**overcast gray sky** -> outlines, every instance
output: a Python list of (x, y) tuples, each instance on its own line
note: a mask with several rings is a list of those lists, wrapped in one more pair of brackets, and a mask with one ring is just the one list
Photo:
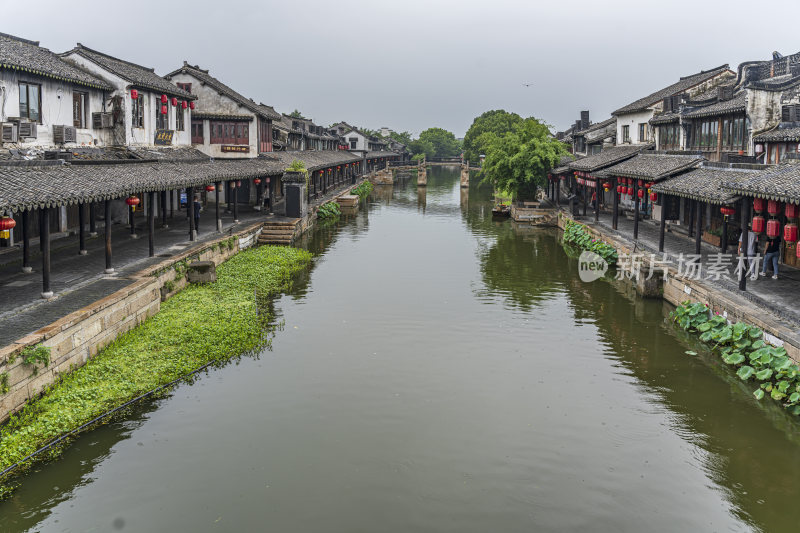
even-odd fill
[(733, 68), (742, 61), (768, 59), (774, 49), (786, 54), (800, 51), (800, 39), (793, 38), (800, 13), (800, 3), (796, 1), (740, 1), (670, 0), (665, 2), (608, 0), (556, 2), (497, 0), (289, 0), (279, 1), (230, 0), (81, 2), (0, 0), (0, 31), (32, 39), (59, 53), (79, 43), (155, 69), (160, 75), (179, 67), (184, 59), (198, 65), (243, 94), (288, 113), (297, 108), (324, 126), (340, 120), (371, 128), (386, 126), (415, 133), (432, 126), (443, 127), (462, 137), (474, 117), (487, 110), (501, 108), (543, 120), (561, 130), (578, 118), (580, 109), (590, 109), (593, 122), (608, 118), (611, 111), (673, 82), (681, 76), (727, 63)]

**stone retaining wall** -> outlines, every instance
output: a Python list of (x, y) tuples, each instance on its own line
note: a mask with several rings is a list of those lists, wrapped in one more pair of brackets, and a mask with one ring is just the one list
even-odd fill
[[(0, 376), (4, 376), (8, 391), (0, 397), (0, 422), (4, 421), (61, 376), (81, 366), (121, 335), (160, 311), (160, 303), (182, 289), (186, 283), (185, 275), (176, 280), (176, 266), (197, 260), (212, 261), (218, 265), (237, 253), (255, 243), (263, 224), (259, 222), (233, 234), (203, 244), (130, 276), (132, 283), (116, 292), (64, 317), (13, 343), (0, 349)], [(39, 345), (51, 348), (50, 363), (45, 367), (26, 364), (22, 356), (23, 349)], [(173, 286), (171, 291), (162, 290), (169, 281)], [(233, 248), (220, 245), (227, 242), (232, 238)]]
[[(669, 267), (667, 278), (660, 281), (663, 298), (675, 306), (687, 301), (704, 303), (713, 312), (721, 315), (733, 322), (740, 321), (757, 326), (765, 332), (765, 341), (777, 346), (783, 346), (794, 361), (800, 364), (800, 336), (788, 325), (767, 310), (756, 305), (740, 295), (701, 282), (697, 280), (679, 278), (676, 268)], [(630, 243), (602, 233), (594, 226), (586, 226), (595, 238), (612, 246), (621, 254), (630, 254), (634, 252)], [(572, 218), (563, 212), (559, 212), (558, 227), (563, 230), (566, 218)]]

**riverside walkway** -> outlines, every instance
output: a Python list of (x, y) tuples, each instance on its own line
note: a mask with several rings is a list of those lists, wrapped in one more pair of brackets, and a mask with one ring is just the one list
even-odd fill
[[(133, 282), (129, 276), (172, 255), (176, 255), (222, 236), (216, 229), (214, 208), (201, 212), (199, 233), (195, 241), (188, 240), (188, 219), (183, 212), (176, 212), (173, 218), (168, 220), (169, 228), (156, 228), (155, 257), (148, 257), (148, 241), (144, 222), (137, 221), (139, 238), (130, 238), (130, 226), (121, 224), (112, 226), (112, 238), (114, 242), (114, 274), (104, 274), (105, 262), (103, 232), (87, 240), (87, 255), (79, 255), (78, 235), (70, 235), (51, 242), (52, 287), (55, 296), (48, 300), (41, 299), (41, 279), (39, 272), (41, 260), (37, 243), (31, 247), (31, 262), (34, 272), (26, 274), (21, 271), (21, 249), (12, 250), (0, 255), (0, 346), (6, 345), (110, 294)], [(223, 213), (223, 235), (265, 219), (267, 214), (241, 206), (238, 224), (233, 224), (233, 213)]]

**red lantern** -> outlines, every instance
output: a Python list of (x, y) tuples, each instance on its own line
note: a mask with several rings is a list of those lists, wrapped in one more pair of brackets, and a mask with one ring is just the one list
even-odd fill
[(611, 186), (612, 185), (608, 182), (604, 182), (606, 183), (603, 183), (603, 187), (606, 191), (610, 190)]
[(9, 217), (2, 217), (0, 220), (0, 231), (7, 231), (12, 229), (16, 226), (16, 222), (13, 218)]
[(256, 178), (253, 180), (255, 185), (259, 185), (261, 183), (261, 179), (260, 178)]
[(186, 101), (182, 101), (181, 104), (181, 106), (183, 110), (187, 109), (188, 105)]
[(637, 192), (638, 198), (642, 199), (644, 196), (644, 189), (639, 188)]
[(132, 101), (133, 100), (138, 100), (139, 96), (138, 90), (134, 89), (132, 89), (130, 93)]
[(195, 108), (195, 102), (193, 101), (189, 103), (189, 108), (192, 110), (196, 109)]
[(800, 217), (800, 205), (791, 203), (787, 203), (785, 207), (785, 214), (787, 218), (792, 219)]
[(644, 184), (643, 180), (638, 180), (638, 187), (640, 188), (644, 186)]
[(133, 196), (129, 196), (126, 200), (126, 204), (129, 206), (133, 206), (134, 207), (140, 204), (140, 200), (138, 197), (131, 195)]
[(163, 104), (167, 104), (168, 100), (168, 96), (165, 94), (164, 93), (161, 97), (161, 103)]
[(214, 185), (207, 185), (205, 188), (206, 191), (209, 192), (214, 192), (215, 190), (215, 189)]
[(621, 194), (622, 192), (622, 186), (617, 184), (616, 189), (617, 194)]
[(784, 226), (784, 241), (792, 243), (798, 241), (798, 226), (793, 223), (789, 223)]
[(651, 182), (647, 182), (645, 185), (645, 186), (646, 189), (650, 189), (652, 185), (652, 183)]
[(725, 216), (731, 216), (735, 214), (735, 210), (733, 207), (729, 206), (721, 206), (720, 209), (721, 214)]
[(754, 233), (759, 234), (764, 233), (765, 221), (764, 217), (760, 216), (755, 216), (752, 220), (752, 225), (751, 229)]
[(756, 213), (760, 213), (764, 211), (765, 205), (765, 200), (762, 198), (754, 198), (753, 203), (753, 209)]
[(336, 169), (339, 170), (342, 168), (339, 166), (337, 166)]
[(627, 189), (627, 195), (629, 196), (633, 196), (634, 192), (634, 190), (632, 186), (629, 186)]
[(772, 238), (778, 237), (780, 234), (780, 222), (776, 219), (771, 219), (767, 221), (766, 227), (766, 231), (767, 237)]
[(167, 115), (166, 114), (168, 113), (168, 109), (166, 105), (162, 105), (161, 108), (161, 114)]
[(654, 192), (650, 192), (650, 201), (654, 203), (657, 201), (657, 193), (653, 191)]
[(171, 103), (173, 107), (177, 107), (178, 103), (178, 99), (175, 97), (174, 96), (171, 100)]
[(774, 216), (778, 214), (780, 210), (780, 203), (774, 200), (769, 200), (767, 204), (767, 210), (770, 215)]
[(236, 182), (236, 187), (241, 187), (241, 182), (242, 181), (238, 180)]

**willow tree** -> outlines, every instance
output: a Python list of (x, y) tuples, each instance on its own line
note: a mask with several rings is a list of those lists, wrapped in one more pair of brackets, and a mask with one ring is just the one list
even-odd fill
[(488, 132), (481, 135), (481, 140), (486, 148), (486, 155), (482, 169), (484, 180), (492, 184), (496, 189), (509, 192), (515, 200), (535, 200), (538, 187), (543, 187), (550, 170), (558, 165), (561, 157), (567, 153), (563, 144), (552, 137), (547, 126), (534, 118), (528, 118), (512, 127), (509, 131), (500, 134)]

